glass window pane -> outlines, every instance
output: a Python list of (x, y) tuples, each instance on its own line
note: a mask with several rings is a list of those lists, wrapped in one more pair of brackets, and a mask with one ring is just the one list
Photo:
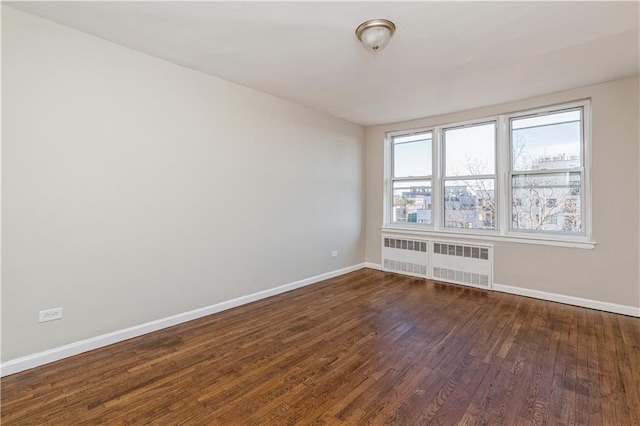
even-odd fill
[(495, 229), (495, 214), (496, 210), (495, 189), (495, 179), (471, 179), (469, 180), (449, 180), (445, 181), (444, 199), (445, 213), (445, 226), (455, 228), (484, 229)]
[(431, 180), (422, 180), (420, 181), (406, 181), (393, 183), (393, 222), (431, 224), (432, 220), (431, 209), (432, 209), (431, 188)]
[(419, 177), (430, 176), (432, 173), (432, 132), (427, 132), (414, 135), (393, 137), (393, 165), (394, 177)]
[(581, 222), (581, 195), (582, 184), (581, 173), (577, 172), (570, 173), (554, 173), (529, 175), (525, 174), (512, 176), (512, 208), (513, 212), (512, 221), (512, 229), (519, 230), (552, 231), (574, 233), (582, 233)]
[(511, 136), (512, 150), (512, 161), (513, 169), (517, 171), (562, 169), (581, 167), (581, 110), (569, 111), (527, 118), (515, 119), (511, 120), (512, 132)]
[(490, 175), (495, 173), (495, 158), (496, 126), (494, 122), (491, 123), (461, 128), (448, 129), (444, 131), (446, 176)]

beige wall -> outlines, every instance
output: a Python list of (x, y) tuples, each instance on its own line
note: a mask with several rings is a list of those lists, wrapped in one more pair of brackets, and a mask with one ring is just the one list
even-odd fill
[[(278, 286), (363, 262), (380, 263), (380, 227), (382, 223), (383, 146), (385, 131), (428, 126), (590, 97), (593, 111), (593, 232), (597, 247), (589, 250), (495, 242), (495, 282), (502, 284), (632, 306), (640, 306), (640, 224), (638, 212), (640, 193), (640, 140), (638, 124), (638, 78), (626, 79), (509, 104), (372, 128), (364, 128), (264, 94), (148, 56), (3, 6), (2, 27), (2, 357), (4, 361)], [(38, 310), (63, 306), (64, 320), (37, 324)], [(339, 258), (329, 258), (331, 250), (339, 250)]]
[[(4, 361), (351, 266), (364, 262), (364, 131), (363, 127), (312, 111), (304, 107), (124, 48), (54, 23), (3, 7), (2, 24), (2, 229), (2, 357)], [(38, 310), (63, 306), (64, 319), (38, 325)], [(329, 257), (332, 250), (339, 250), (338, 258)]]
[(380, 237), (383, 220), (383, 151), (385, 132), (396, 130), (417, 128), (473, 119), (497, 114), (587, 98), (592, 98), (592, 164), (593, 238), (598, 243), (594, 250), (498, 242), (494, 242), (494, 281), (500, 284), (636, 307), (640, 306), (639, 253), (639, 127), (639, 79), (635, 77), (517, 102), (407, 122), (367, 128), (366, 169), (367, 179), (366, 210), (366, 261), (379, 264), (381, 258)]

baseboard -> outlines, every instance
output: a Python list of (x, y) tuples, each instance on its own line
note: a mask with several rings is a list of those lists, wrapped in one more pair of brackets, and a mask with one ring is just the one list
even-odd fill
[[(517, 287), (494, 283), (492, 289), (496, 291), (556, 302), (603, 311), (631, 316), (636, 317), (640, 317), (640, 308), (631, 306), (611, 303), (571, 296)], [(380, 264), (365, 262), (364, 267), (379, 270), (383, 270)]]
[(75, 342), (45, 351), (10, 360), (0, 365), (0, 377), (6, 376), (96, 349), (166, 328), (266, 298), (332, 278), (364, 268), (366, 264), (362, 263), (280, 286), (186, 312), (109, 333)]
[[(640, 317), (640, 308), (633, 306), (623, 305), (595, 300), (572, 296), (567, 296), (563, 294), (551, 293), (544, 291), (532, 290), (527, 288), (515, 287), (508, 285), (493, 283), (493, 290), (505, 293), (516, 294), (519, 296), (533, 297), (535, 299), (539, 299), (592, 309), (635, 317)], [(382, 270), (382, 265), (377, 263), (365, 262), (364, 267), (373, 269)]]
[(377, 270), (382, 270), (382, 265), (380, 264), (373, 263), (369, 262), (365, 262), (364, 267)]
[(622, 305), (571, 296), (564, 295), (529, 289), (511, 286), (494, 283), (493, 290), (502, 292), (556, 302), (593, 309), (631, 316), (640, 317), (640, 308), (626, 305)]

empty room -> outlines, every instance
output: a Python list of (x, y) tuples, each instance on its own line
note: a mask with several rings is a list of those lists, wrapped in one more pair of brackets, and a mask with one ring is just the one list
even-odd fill
[(1, 184), (1, 421), (3, 425), (151, 424), (158, 425), (359, 425), (363, 424), (516, 425), (640, 425), (640, 2), (427, 2), (3, 1), (1, 8)]

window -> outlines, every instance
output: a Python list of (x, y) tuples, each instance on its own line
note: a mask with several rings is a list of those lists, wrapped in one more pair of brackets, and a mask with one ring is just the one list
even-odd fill
[(388, 139), (390, 144), (387, 174), (386, 225), (433, 232), (462, 233), (510, 238), (533, 238), (557, 241), (589, 241), (588, 158), (588, 137), (589, 101), (581, 101), (542, 109), (506, 114), (465, 123), (453, 123), (417, 131), (390, 133)]
[(432, 224), (431, 210), (432, 202), (432, 131), (411, 135), (392, 137), (392, 192), (393, 196), (392, 209), (392, 223), (409, 223)]
[(512, 219), (511, 230), (533, 231), (562, 232), (574, 234), (582, 233), (582, 211), (581, 199), (583, 176), (583, 159), (582, 150), (583, 144), (582, 107), (569, 110), (526, 116), (514, 117), (510, 119), (511, 177), (512, 199), (517, 201), (512, 203)]
[(491, 122), (465, 127), (443, 129), (443, 143), (445, 155), (443, 204), (444, 208), (444, 226), (450, 228), (489, 229), (495, 229), (495, 196), (496, 122)]

